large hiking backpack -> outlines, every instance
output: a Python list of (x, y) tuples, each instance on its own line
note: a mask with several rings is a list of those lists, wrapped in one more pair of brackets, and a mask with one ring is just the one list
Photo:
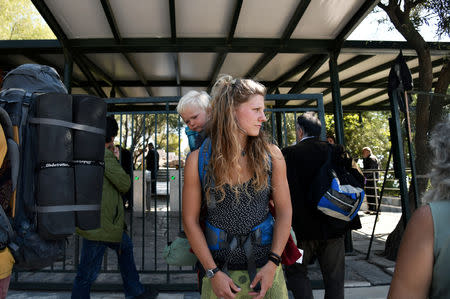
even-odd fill
[(11, 166), (18, 167), (17, 186), (10, 201), (8, 214), (15, 235), (8, 243), (16, 261), (16, 267), (22, 269), (37, 269), (45, 267), (62, 258), (65, 240), (75, 232), (75, 226), (85, 229), (94, 229), (100, 227), (100, 210), (104, 165), (104, 134), (106, 123), (106, 105), (103, 100), (96, 97), (83, 95), (68, 95), (66, 90), (57, 73), (52, 67), (26, 64), (14, 69), (5, 76), (0, 97), (0, 106), (6, 110), (11, 120), (13, 139), (19, 147), (19, 162)]

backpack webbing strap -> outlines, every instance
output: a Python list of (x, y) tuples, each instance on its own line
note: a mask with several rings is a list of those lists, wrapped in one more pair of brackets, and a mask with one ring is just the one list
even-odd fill
[(41, 213), (51, 213), (61, 212), (82, 211), (93, 211), (100, 210), (100, 205), (98, 204), (94, 204), (96, 205), (69, 205), (49, 206), (37, 206), (36, 210)]
[(28, 123), (37, 124), (52, 125), (56, 126), (60, 126), (72, 129), (79, 130), (102, 135), (105, 135), (105, 130), (96, 127), (65, 121), (56, 119), (46, 118), (30, 118)]
[(202, 144), (199, 150), (198, 163), (198, 168), (199, 176), (202, 188), (202, 191), (205, 184), (204, 183), (205, 176), (207, 171), (207, 167), (206, 167), (209, 161), (211, 154), (211, 142), (210, 138), (206, 138)]

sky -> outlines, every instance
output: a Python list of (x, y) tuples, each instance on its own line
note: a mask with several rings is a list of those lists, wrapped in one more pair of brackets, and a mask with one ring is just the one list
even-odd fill
[[(381, 10), (378, 12), (369, 14), (352, 33), (346, 40), (375, 40), (398, 41), (406, 41), (395, 28), (393, 30), (389, 30), (394, 25), (391, 25), (390, 21), (383, 24), (378, 24), (376, 20), (383, 18), (387, 18), (387, 14)], [(442, 36), (440, 40), (438, 38), (435, 33), (436, 31), (436, 24), (431, 22), (429, 27), (425, 25), (421, 27), (420, 32), (426, 41), (433, 41), (450, 42), (450, 37), (446, 36)]]

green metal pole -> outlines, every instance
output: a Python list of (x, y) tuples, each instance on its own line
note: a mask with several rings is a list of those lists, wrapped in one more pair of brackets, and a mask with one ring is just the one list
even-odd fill
[(405, 167), (406, 167), (404, 150), (403, 145), (403, 137), (402, 133), (400, 117), (398, 105), (398, 97), (399, 93), (395, 89), (390, 97), (391, 109), (390, 129), (391, 133), (391, 140), (393, 151), (393, 156), (395, 175), (398, 180), (400, 192), (402, 209), (403, 223), (405, 228), (408, 221), (410, 219), (411, 213), (409, 205), (409, 200), (407, 184), (406, 179), (406, 174)]
[(344, 135), (343, 120), (343, 111), (341, 102), (340, 87), (338, 72), (337, 58), (339, 54), (339, 50), (330, 52), (329, 64), (331, 84), (334, 116), (335, 127), (336, 139), (337, 143), (340, 144), (345, 145)]
[[(341, 102), (340, 87), (338, 71), (337, 59), (339, 55), (339, 50), (334, 51), (330, 52), (329, 62), (330, 76), (331, 82), (332, 96), (334, 115), (335, 128), (336, 140), (338, 144), (345, 145), (344, 131), (343, 124), (343, 111)], [(345, 247), (345, 252), (349, 253), (353, 252), (353, 244), (352, 239), (351, 230), (348, 230), (345, 235), (344, 241)]]

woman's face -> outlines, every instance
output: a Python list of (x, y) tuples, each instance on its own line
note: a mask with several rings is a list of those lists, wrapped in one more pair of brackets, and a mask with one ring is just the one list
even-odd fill
[(257, 136), (259, 133), (263, 122), (267, 121), (264, 112), (264, 97), (260, 95), (256, 94), (249, 97), (249, 98), (246, 102), (241, 104), (237, 107), (235, 111), (238, 124), (241, 129), (246, 132), (247, 136)]
[(207, 114), (205, 110), (196, 106), (186, 106), (182, 114), (181, 112), (180, 114), (183, 120), (189, 128), (189, 129), (193, 131), (200, 132), (202, 131), (207, 121)]

